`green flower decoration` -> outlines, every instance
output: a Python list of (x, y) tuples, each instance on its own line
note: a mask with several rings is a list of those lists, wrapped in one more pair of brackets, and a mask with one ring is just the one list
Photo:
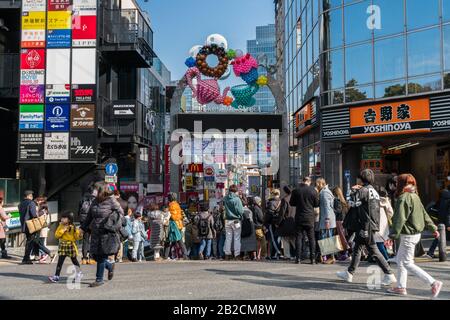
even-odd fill
[(230, 48), (227, 52), (227, 56), (229, 59), (233, 59), (236, 57), (236, 53), (235, 50), (231, 49)]

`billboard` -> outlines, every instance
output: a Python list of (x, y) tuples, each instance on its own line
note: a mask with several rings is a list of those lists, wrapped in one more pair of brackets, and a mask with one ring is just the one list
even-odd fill
[(36, 104), (44, 103), (44, 85), (21, 85), (20, 88), (19, 103), (23, 104), (24, 103), (29, 103)]
[(79, 11), (96, 11), (97, 4), (97, 0), (73, 0), (73, 10), (74, 12)]
[(30, 133), (20, 132), (19, 135), (19, 154), (18, 156), (19, 160), (43, 160), (43, 133), (37, 132)]
[(21, 50), (20, 59), (20, 68), (23, 70), (27, 70), (44, 69), (45, 67), (45, 49), (23, 49)]
[(43, 70), (21, 70), (20, 79), (20, 85), (43, 85), (44, 83), (44, 77), (45, 71)]
[(72, 48), (72, 84), (96, 84), (96, 48)]
[(75, 103), (91, 103), (95, 102), (96, 96), (96, 86), (94, 85), (73, 85), (72, 88), (72, 102)]
[(46, 105), (45, 110), (45, 131), (49, 132), (58, 131), (69, 131), (70, 106), (69, 104), (49, 104), (51, 105)]
[(52, 132), (50, 133), (45, 133), (44, 148), (44, 160), (69, 160), (69, 133), (57, 132)]
[(97, 34), (96, 29), (97, 23), (97, 19), (96, 15), (82, 15), (82, 12), (76, 15), (74, 14), (72, 18), (72, 47), (96, 47), (96, 40)]
[(55, 30), (48, 30), (47, 35), (47, 47), (50, 48), (69, 48), (71, 44), (71, 30), (69, 29), (57, 29)]
[(71, 4), (71, 0), (48, 0), (48, 10), (51, 11), (67, 11)]
[(46, 85), (55, 84), (62, 85), (70, 83), (70, 49), (47, 49), (47, 66)]
[(73, 104), (71, 107), (70, 121), (71, 123), (71, 130), (76, 130), (95, 129), (95, 104)]
[(45, 30), (45, 17), (46, 13), (44, 12), (24, 12), (26, 11), (22, 12), (22, 30)]
[(32, 12), (30, 11), (39, 12), (45, 12), (46, 10), (46, 4), (47, 0), (22, 0), (22, 11), (27, 12)]
[(19, 105), (19, 130), (43, 130), (44, 112), (44, 106), (37, 104), (32, 104), (28, 105)]
[(70, 143), (70, 158), (73, 160), (96, 160), (96, 141), (95, 137), (92, 133), (82, 132), (75, 132), (71, 134)]
[(28, 12), (23, 9), (22, 15), (21, 48), (45, 48), (45, 10), (42, 12)]
[(48, 84), (46, 85), (45, 96), (45, 102), (48, 103), (66, 103), (70, 102), (70, 85), (68, 84), (63, 85), (59, 84)]
[(47, 14), (47, 30), (70, 30), (71, 28), (71, 11), (48, 11)]

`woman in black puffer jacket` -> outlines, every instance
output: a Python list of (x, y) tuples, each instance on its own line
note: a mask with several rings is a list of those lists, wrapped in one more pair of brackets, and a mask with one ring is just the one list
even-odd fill
[(81, 228), (84, 232), (91, 229), (90, 253), (97, 263), (96, 281), (90, 284), (90, 287), (96, 287), (103, 284), (103, 278), (105, 267), (108, 271), (108, 280), (113, 279), (114, 267), (114, 263), (108, 262), (108, 256), (117, 254), (119, 250), (121, 240), (119, 234), (122, 224), (124, 213), (119, 203), (115, 198), (108, 184), (99, 181), (95, 186), (98, 191), (98, 196), (93, 202), (87, 217)]

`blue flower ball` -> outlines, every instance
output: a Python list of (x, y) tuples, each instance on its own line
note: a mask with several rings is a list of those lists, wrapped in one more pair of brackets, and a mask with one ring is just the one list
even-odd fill
[(186, 59), (185, 63), (188, 68), (194, 67), (196, 66), (196, 62), (195, 58), (191, 57), (188, 57), (190, 58)]

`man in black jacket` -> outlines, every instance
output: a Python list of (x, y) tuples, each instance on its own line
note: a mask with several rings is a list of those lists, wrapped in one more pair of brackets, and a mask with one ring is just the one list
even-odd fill
[(296, 227), (296, 263), (299, 264), (301, 259), (303, 240), (304, 233), (306, 233), (309, 244), (311, 264), (315, 264), (315, 236), (314, 232), (315, 216), (314, 208), (319, 207), (319, 199), (318, 194), (314, 187), (311, 186), (311, 177), (304, 177), (298, 188), (293, 191), (290, 200), (290, 205), (296, 207), (295, 223)]
[(349, 203), (353, 208), (357, 208), (353, 217), (351, 225), (354, 226), (355, 238), (355, 243), (353, 251), (351, 263), (347, 271), (337, 272), (337, 277), (345, 281), (351, 283), (353, 279), (353, 275), (359, 265), (363, 249), (366, 247), (371, 255), (375, 258), (378, 265), (383, 271), (385, 275), (380, 284), (390, 286), (396, 279), (386, 260), (380, 252), (376, 244), (374, 237), (376, 232), (379, 231), (380, 213), (380, 196), (374, 188), (375, 176), (373, 171), (369, 169), (365, 169), (358, 175), (363, 185), (354, 186), (353, 191), (355, 195), (356, 202)]
[[(79, 206), (78, 215), (79, 213), (80, 224), (83, 225), (87, 218), (91, 207), (93, 202), (96, 198), (97, 194), (97, 190), (92, 186), (90, 186), (80, 202)], [(90, 244), (90, 238), (91, 234), (89, 229), (83, 234), (82, 245), (82, 260), (81, 264), (85, 265), (86, 264), (94, 264), (94, 261), (88, 256)]]
[(30, 259), (30, 255), (33, 249), (37, 246), (37, 242), (39, 241), (39, 231), (32, 234), (29, 231), (26, 222), (27, 221), (38, 217), (36, 204), (33, 200), (33, 191), (27, 189), (24, 193), (24, 198), (19, 207), (21, 230), (25, 234), (26, 238), (25, 253), (21, 264), (33, 264)]

